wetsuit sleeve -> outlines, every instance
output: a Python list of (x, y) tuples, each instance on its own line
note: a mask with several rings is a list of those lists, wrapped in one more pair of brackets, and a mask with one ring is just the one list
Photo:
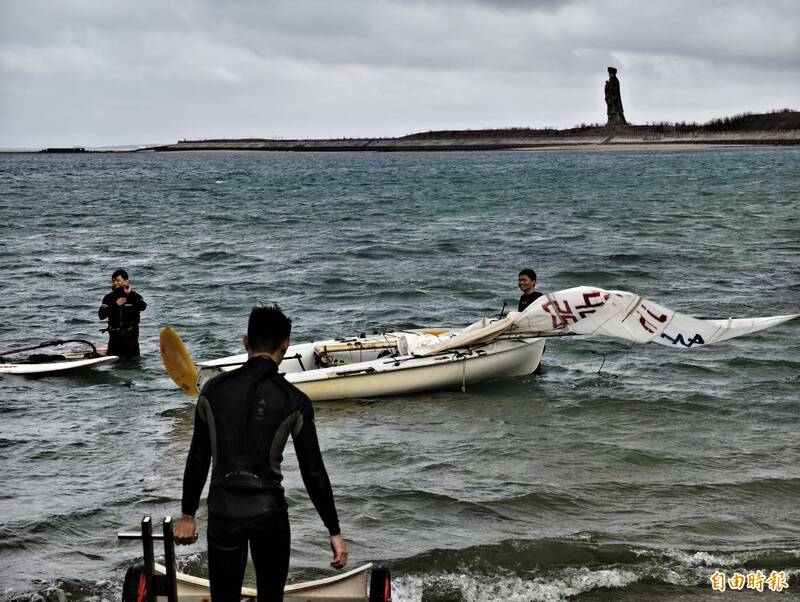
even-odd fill
[(147, 305), (142, 296), (134, 291), (132, 291), (130, 295), (131, 301), (134, 308), (141, 312), (145, 310)]
[(205, 410), (208, 406), (207, 402), (202, 395), (198, 401), (195, 413), (194, 430), (184, 472), (182, 502), (182, 513), (193, 517), (198, 508), (201, 494), (206, 481), (211, 459), (211, 445), (208, 424), (204, 416)]
[(109, 316), (111, 299), (112, 295), (108, 294), (104, 296), (100, 306), (98, 310), (98, 316), (100, 320), (105, 320)]
[(300, 470), (307, 491), (312, 502), (328, 530), (330, 535), (336, 535), (340, 533), (340, 528), (331, 485), (324, 464), (319, 446), (314, 420), (314, 413), (310, 401), (306, 400), (301, 409), (297, 424), (292, 432), (293, 441)]

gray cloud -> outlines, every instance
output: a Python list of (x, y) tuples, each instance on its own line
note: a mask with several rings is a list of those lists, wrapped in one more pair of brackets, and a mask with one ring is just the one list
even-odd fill
[(800, 21), (795, 2), (677, 1), (637, 3), (622, 0), (588, 1), (418, 0), (373, 2), (365, 0), (224, 3), (181, 0), (168, 2), (96, 1), (63, 2), (0, 2), (0, 146), (92, 145), (172, 141), (186, 137), (271, 135), (287, 137), (395, 135), (421, 130), (458, 127), (563, 126), (604, 120), (602, 89), (607, 65), (619, 66), (626, 111), (633, 121), (702, 120), (748, 110), (756, 111), (795, 105), (800, 91)]

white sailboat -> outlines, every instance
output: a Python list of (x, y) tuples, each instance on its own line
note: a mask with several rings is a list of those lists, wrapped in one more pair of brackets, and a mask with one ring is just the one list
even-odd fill
[[(676, 349), (697, 348), (768, 328), (796, 318), (799, 314), (759, 318), (711, 320), (695, 318), (672, 310), (633, 293), (582, 286), (543, 295), (522, 312), (511, 312), (502, 319), (483, 319), (463, 329), (420, 329), (297, 344), (290, 347), (280, 367), (286, 378), (315, 401), (386, 396), (438, 389), (462, 387), (491, 378), (527, 375), (535, 371), (540, 362), (547, 337), (573, 335), (606, 336), (637, 343), (654, 343)], [(194, 364), (174, 330), (166, 328), (162, 332), (161, 349), (167, 371), (187, 393), (196, 394), (209, 379), (224, 371), (235, 369), (246, 361), (248, 355), (242, 354)]]
[[(520, 376), (532, 373), (538, 366), (544, 350), (545, 338), (503, 338), (479, 342), (468, 347), (456, 348), (432, 355), (424, 355), (424, 350), (459, 336), (460, 330), (445, 331), (428, 329), (385, 333), (346, 339), (326, 340), (290, 346), (279, 368), (287, 379), (315, 401), (386, 396), (438, 389), (463, 387), (493, 377)], [(197, 364), (198, 370), (197, 385), (200, 389), (206, 381), (223, 371), (234, 369), (246, 361), (248, 355), (240, 354)]]

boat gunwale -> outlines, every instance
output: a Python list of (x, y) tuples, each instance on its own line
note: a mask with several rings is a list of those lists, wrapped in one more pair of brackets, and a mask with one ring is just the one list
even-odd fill
[[(284, 586), (284, 593), (287, 594), (301, 593), (306, 590), (344, 582), (360, 575), (373, 568), (374, 563), (370, 562), (338, 575), (334, 575), (313, 580)], [(207, 578), (191, 575), (185, 573), (177, 572), (176, 577), (178, 584), (184, 583), (206, 588), (210, 588), (210, 583)], [(248, 587), (242, 587), (241, 596), (253, 597), (257, 596), (257, 589)], [(158, 563), (154, 563), (154, 568), (156, 573), (166, 575), (166, 567)]]
[[(500, 342), (495, 340), (460, 349), (450, 350), (440, 354), (424, 355), (408, 354), (362, 361), (350, 364), (286, 373), (282, 373), (291, 384), (322, 381), (328, 379), (348, 378), (377, 375), (397, 371), (426, 368), (491, 356), (517, 351), (521, 345), (529, 346), (537, 344), (542, 337), (515, 337), (501, 341), (521, 344), (491, 352), (484, 349)], [(218, 369), (222, 367), (201, 362), (197, 364), (200, 371)], [(241, 366), (243, 363), (229, 363), (223, 367)], [(376, 369), (375, 363), (383, 359), (378, 367), (383, 369)], [(229, 358), (221, 358), (213, 361), (221, 361)], [(243, 354), (228, 357), (238, 357)]]

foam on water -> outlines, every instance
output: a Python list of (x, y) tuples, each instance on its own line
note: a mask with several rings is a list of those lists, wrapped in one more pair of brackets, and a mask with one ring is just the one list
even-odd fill
[(476, 576), (471, 574), (453, 573), (430, 575), (423, 577), (400, 577), (393, 582), (393, 600), (400, 602), (420, 602), (424, 599), (445, 600), (468, 600), (474, 602), (562, 602), (582, 593), (602, 588), (621, 588), (637, 581), (637, 576), (631, 571), (610, 569), (606, 570), (570, 569), (557, 576), (528, 579), (509, 577)]

